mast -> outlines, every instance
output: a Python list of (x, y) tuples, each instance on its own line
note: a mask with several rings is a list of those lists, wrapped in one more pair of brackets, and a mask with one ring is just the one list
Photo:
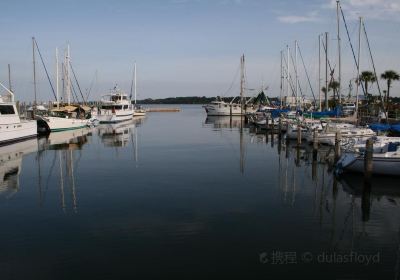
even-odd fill
[(329, 105), (328, 102), (328, 32), (325, 32), (325, 110), (328, 110)]
[(287, 47), (287, 99), (289, 96), (289, 94), (290, 90), (289, 92), (290, 80), (290, 50), (288, 44)]
[(298, 50), (297, 39), (295, 42), (295, 63), (294, 67), (295, 73), (295, 90), (296, 108), (300, 107), (299, 106), (298, 88), (298, 55)]
[(320, 33), (318, 37), (319, 49), (319, 58), (318, 75), (318, 80), (319, 98), (319, 109), (320, 113), (322, 109), (321, 94), (321, 35)]
[(71, 83), (69, 71), (70, 65), (70, 47), (68, 43), (67, 50), (67, 51), (65, 59), (65, 65), (66, 91), (68, 105), (70, 105), (71, 97)]
[(34, 101), (33, 112), (34, 116), (36, 112), (37, 100), (37, 96), (36, 79), (36, 71), (35, 54), (35, 39), (36, 38), (32, 37), (32, 41), (33, 61), (33, 73), (34, 91)]
[(241, 108), (241, 115), (243, 115), (244, 95), (244, 53), (241, 58), (241, 75), (240, 88), (240, 92)]
[(136, 107), (137, 92), (136, 77), (137, 70), (136, 65), (136, 61), (134, 64), (134, 102)]
[(359, 25), (358, 44), (358, 55), (357, 70), (357, 74), (356, 93), (356, 110), (355, 115), (356, 113), (356, 118), (358, 118), (358, 110), (359, 96), (360, 72), (360, 65), (361, 47), (361, 31), (362, 21), (362, 17), (359, 17)]
[(59, 66), (58, 55), (58, 48), (56, 48), (56, 55), (55, 53), (56, 57), (56, 94), (57, 108), (59, 108), (59, 68), (58, 64)]
[(337, 5), (337, 34), (338, 52), (338, 83), (339, 81), (338, 93), (339, 105), (341, 102), (341, 44), (340, 31), (339, 12), (339, 6), (340, 1), (338, 0), (336, 1)]
[(281, 49), (280, 56), (280, 70), (281, 74), (280, 79), (280, 109), (282, 109), (282, 100), (283, 84), (283, 67), (282, 63), (283, 57), (283, 52)]
[(11, 76), (11, 71), (10, 64), (8, 64), (8, 71), (9, 85), (9, 90), (12, 91)]

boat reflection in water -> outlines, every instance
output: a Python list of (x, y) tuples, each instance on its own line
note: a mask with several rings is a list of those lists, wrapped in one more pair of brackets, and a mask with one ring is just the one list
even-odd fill
[(66, 150), (75, 149), (81, 149), (84, 144), (88, 142), (88, 136), (90, 136), (92, 132), (91, 128), (87, 127), (73, 130), (68, 130), (59, 132), (51, 133), (47, 136), (39, 139), (39, 144), (40, 150), (53, 150), (68, 149)]
[(207, 116), (206, 121), (205, 119), (205, 124), (212, 124), (214, 127), (218, 129), (223, 128), (240, 128), (242, 125), (243, 120), (244, 122), (244, 117), (238, 116), (231, 116), (233, 117), (227, 116)]
[[(60, 203), (64, 212), (66, 213), (68, 201), (70, 203), (74, 213), (76, 213), (78, 208), (77, 201), (77, 188), (75, 176), (81, 155), (75, 160), (75, 152), (81, 150), (83, 146), (87, 143), (92, 131), (90, 128), (82, 128), (80, 129), (63, 131), (61, 132), (51, 133), (46, 137), (39, 139), (39, 145), (40, 149), (37, 156), (38, 174), (39, 203), (42, 207), (45, 201), (44, 199), (49, 188), (49, 182), (53, 181), (58, 186), (60, 194)], [(52, 159), (48, 159), (50, 156)]]
[(128, 121), (112, 124), (103, 124), (97, 127), (97, 131), (99, 136), (105, 147), (123, 147), (127, 146), (130, 141), (134, 143), (133, 139), (133, 135), (135, 134), (136, 127), (140, 126), (144, 122), (145, 117), (137, 117)]
[(38, 151), (38, 142), (36, 138), (28, 140), (1, 147), (0, 152), (0, 197), (4, 197), (9, 198), (18, 191), (19, 187), (19, 175), (20, 175), (23, 157), (27, 155)]
[(375, 202), (381, 204), (396, 206), (400, 205), (400, 191), (398, 183), (393, 177), (376, 176), (366, 181), (362, 174), (345, 174), (340, 176), (339, 180), (345, 192), (353, 196), (361, 199), (361, 209), (364, 221), (368, 221), (370, 217), (370, 213), (372, 205)]

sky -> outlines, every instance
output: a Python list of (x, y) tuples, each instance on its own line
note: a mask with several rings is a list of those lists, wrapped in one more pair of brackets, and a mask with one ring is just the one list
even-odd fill
[[(318, 36), (328, 31), (328, 54), (331, 65), (337, 70), (336, 1), (328, 0), (149, 0), (78, 1), (42, 0), (33, 1), (2, 0), (0, 23), (0, 82), (8, 86), (8, 64), (11, 65), (12, 88), (18, 100), (27, 101), (33, 100), (32, 36), (36, 39), (53, 83), (55, 79), (55, 48), (59, 48), (60, 62), (68, 43), (71, 50), (71, 61), (84, 95), (92, 85), (89, 98), (94, 101), (117, 85), (129, 94), (132, 79), (133, 63), (137, 62), (137, 85), (138, 99), (184, 96), (231, 96), (239, 94), (239, 85), (237, 75), (241, 55), (246, 54), (246, 95), (253, 95), (264, 86), (269, 96), (280, 96), (280, 53), (288, 44), (293, 54), (295, 40), (298, 41), (305, 67), (298, 61), (298, 75), (303, 94), (310, 96), (318, 91)], [(341, 5), (345, 14), (352, 43), (357, 49), (358, 35), (358, 17), (363, 16), (378, 75), (389, 68), (400, 72), (400, 57), (397, 52), (400, 47), (400, 0), (342, 0)], [(341, 21), (342, 79), (342, 94), (348, 93), (348, 82), (356, 76), (356, 70), (344, 26)], [(43, 101), (54, 99), (41, 62), (36, 52), (38, 99)], [(361, 70), (373, 70), (364, 35), (361, 41)], [(390, 95), (400, 96), (400, 82), (395, 82)], [(380, 80), (381, 89), (387, 88), (385, 82)], [(309, 75), (311, 88), (308, 83), (304, 67)], [(370, 92), (377, 93), (375, 85)]]

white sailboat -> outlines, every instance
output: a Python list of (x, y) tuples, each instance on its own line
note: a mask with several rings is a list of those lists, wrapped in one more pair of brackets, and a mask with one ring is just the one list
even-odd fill
[(71, 96), (70, 63), (70, 49), (68, 44), (67, 51), (65, 57), (65, 65), (64, 78), (66, 85), (65, 92), (68, 102), (68, 106), (60, 107), (59, 96), (59, 82), (58, 51), (56, 48), (56, 85), (57, 103), (57, 107), (50, 111), (49, 115), (36, 115), (35, 117), (38, 121), (39, 126), (43, 129), (49, 132), (54, 132), (75, 129), (81, 128), (89, 125), (89, 122), (87, 118), (87, 112), (91, 109), (80, 106), (71, 106), (70, 98)]
[[(351, 124), (341, 123), (326, 123), (324, 129), (318, 133), (317, 137), (318, 143), (329, 145), (335, 145), (335, 140), (336, 134), (338, 131), (343, 139), (348, 139), (352, 138), (354, 139), (365, 140), (376, 135), (375, 132), (368, 128), (360, 128), (355, 126)], [(314, 137), (312, 130), (308, 130), (305, 135), (308, 142), (314, 142)]]
[(8, 89), (1, 83), (0, 84), (8, 93), (7, 95), (0, 96), (0, 145), (15, 142), (34, 137), (37, 135), (37, 126), (36, 121), (21, 120), (14, 100), (14, 96), (13, 92)]
[[(372, 155), (372, 173), (375, 174), (383, 175), (400, 176), (400, 142), (391, 144), (389, 143), (385, 145), (385, 151), (377, 153), (375, 151)], [(365, 161), (363, 153), (353, 152), (347, 152), (342, 155), (337, 164), (337, 168), (339, 172), (343, 171), (356, 172), (364, 172), (365, 168)]]
[[(145, 116), (146, 114), (146, 109), (143, 108), (139, 105), (137, 105), (137, 83), (136, 74), (137, 72), (136, 63), (134, 63), (134, 80), (133, 78), (134, 86), (134, 117), (141, 116)], [(131, 96), (132, 94), (132, 86), (131, 88)]]

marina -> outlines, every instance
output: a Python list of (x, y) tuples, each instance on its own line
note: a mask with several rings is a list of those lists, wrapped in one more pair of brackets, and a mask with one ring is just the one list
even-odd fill
[(1, 24), (6, 26), (0, 57), (0, 266), (1, 279), (230, 279), (234, 278), (251, 279), (400, 279), (400, 56), (394, 51), (400, 44), (398, 35), (400, 6), (395, 0), (370, 1), (330, 0), (305, 2), (244, 0), (238, 1), (174, 1), (159, 2), (143, 1), (107, 3), (93, 1), (57, 3), (57, 9), (36, 3), (40, 8), (27, 3), (23, 10), (15, 2), (5, 3)]

